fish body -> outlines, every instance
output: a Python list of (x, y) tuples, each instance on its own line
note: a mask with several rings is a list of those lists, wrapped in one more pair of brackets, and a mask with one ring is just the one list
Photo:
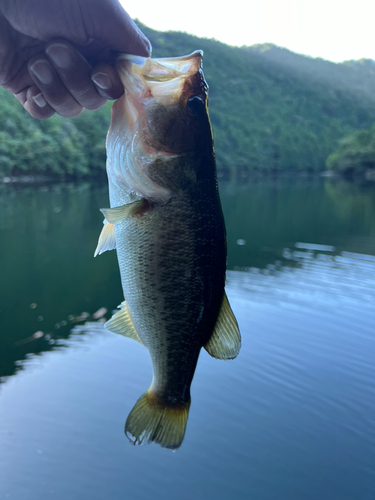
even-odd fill
[(201, 348), (205, 347), (212, 356), (224, 359), (234, 358), (240, 349), (240, 337), (237, 324), (225, 295), (226, 243), (225, 228), (218, 190), (213, 142), (207, 107), (207, 87), (201, 68), (202, 52), (197, 52), (181, 58), (154, 59), (123, 55), (118, 59), (117, 68), (125, 88), (125, 95), (114, 104), (111, 125), (107, 139), (107, 167), (111, 208), (102, 210), (106, 219), (97, 253), (116, 247), (125, 301), (107, 325), (108, 329), (135, 339), (149, 350), (153, 368), (153, 379), (149, 390), (141, 397), (128, 417), (125, 432), (133, 444), (141, 444), (154, 441), (168, 448), (178, 448), (183, 440), (190, 404), (190, 387)]

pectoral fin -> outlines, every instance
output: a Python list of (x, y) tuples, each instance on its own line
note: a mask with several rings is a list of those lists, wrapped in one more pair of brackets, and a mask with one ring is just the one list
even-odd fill
[(208, 342), (204, 347), (211, 356), (218, 359), (233, 359), (238, 355), (241, 345), (241, 338), (237, 321), (232, 311), (225, 292), (224, 295), (221, 307), (214, 330)]
[(114, 333), (119, 334), (137, 341), (138, 342), (143, 345), (143, 343), (137, 333), (130, 317), (127, 306), (125, 301), (118, 306), (121, 309), (115, 313), (110, 320), (105, 323), (105, 328)]
[(104, 225), (99, 237), (98, 244), (94, 253), (94, 257), (103, 253), (106, 251), (111, 250), (116, 248), (116, 244), (115, 235), (114, 225), (110, 223), (105, 219), (104, 221)]
[(112, 224), (119, 222), (124, 219), (128, 217), (140, 214), (146, 210), (149, 206), (149, 202), (145, 199), (141, 199), (131, 203), (121, 206), (113, 208), (100, 209), (107, 221)]

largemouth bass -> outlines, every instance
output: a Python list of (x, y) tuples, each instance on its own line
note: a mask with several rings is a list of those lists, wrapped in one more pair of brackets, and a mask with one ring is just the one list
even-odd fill
[(95, 255), (116, 247), (125, 300), (119, 310), (106, 324), (107, 329), (138, 341), (149, 350), (153, 368), (153, 379), (150, 387), (137, 402), (126, 421), (125, 432), (132, 443), (137, 445), (155, 442), (166, 448), (177, 449), (183, 441), (190, 405), (190, 388), (200, 351), (203, 346), (211, 356), (221, 359), (234, 359), (240, 350), (240, 336), (238, 326), (224, 291), (226, 264), (226, 236), (217, 183), (212, 134), (208, 115), (207, 86), (201, 68), (202, 52), (198, 51), (187, 56), (178, 58), (153, 59), (121, 54), (117, 60), (117, 70), (125, 88), (125, 94), (113, 105), (111, 125), (107, 137), (107, 169), (111, 208), (101, 210), (106, 218)]

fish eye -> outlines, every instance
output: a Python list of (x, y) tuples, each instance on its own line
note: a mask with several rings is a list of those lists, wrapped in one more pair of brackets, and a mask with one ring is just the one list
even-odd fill
[(187, 105), (186, 103), (187, 110), (190, 115), (195, 116), (199, 115), (205, 107), (204, 102), (199, 96), (191, 96), (187, 101)]

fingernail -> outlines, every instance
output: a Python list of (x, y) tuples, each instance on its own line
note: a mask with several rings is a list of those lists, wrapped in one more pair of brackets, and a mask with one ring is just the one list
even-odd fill
[(108, 75), (104, 73), (99, 72), (91, 76), (92, 81), (100, 88), (104, 90), (109, 90), (112, 86), (112, 81)]
[(52, 69), (49, 63), (45, 60), (38, 60), (29, 68), (40, 81), (43, 84), (49, 84), (52, 82), (53, 78), (53, 74)]
[(62, 69), (67, 69), (71, 64), (71, 57), (69, 49), (67, 46), (61, 43), (54, 43), (47, 47), (46, 52), (56, 66)]
[(41, 108), (45, 107), (47, 103), (42, 93), (40, 93), (32, 97), (33, 101)]

